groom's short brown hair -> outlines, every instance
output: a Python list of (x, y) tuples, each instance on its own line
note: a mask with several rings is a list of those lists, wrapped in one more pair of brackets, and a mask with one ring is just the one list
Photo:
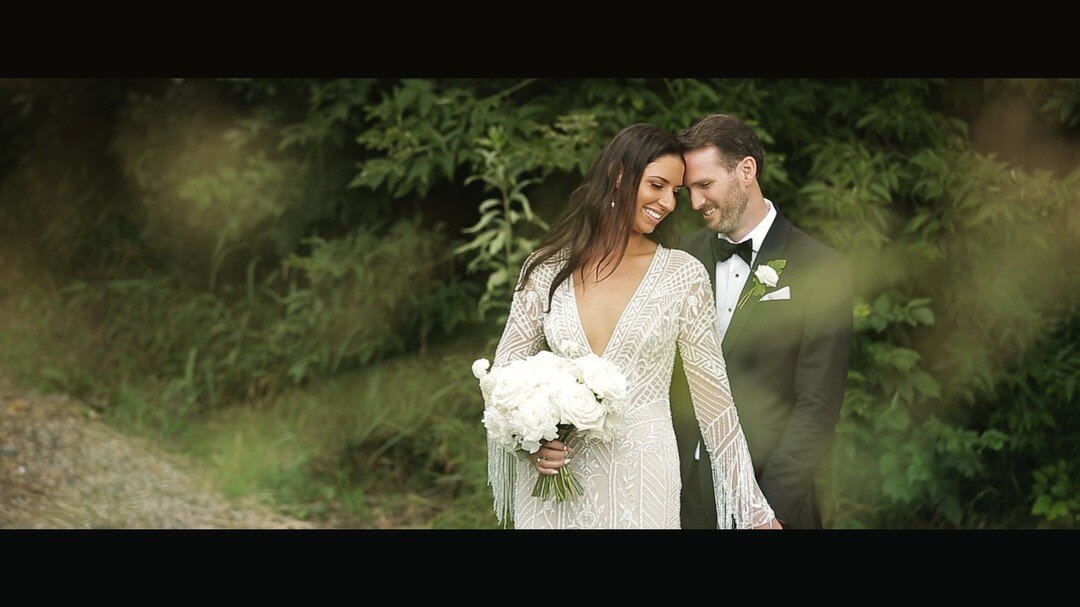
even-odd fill
[(759, 182), (765, 167), (764, 148), (755, 130), (737, 117), (727, 114), (711, 114), (700, 119), (681, 133), (678, 138), (685, 152), (712, 146), (717, 148), (728, 171), (733, 171), (738, 162), (747, 156), (753, 157), (757, 165), (757, 178)]

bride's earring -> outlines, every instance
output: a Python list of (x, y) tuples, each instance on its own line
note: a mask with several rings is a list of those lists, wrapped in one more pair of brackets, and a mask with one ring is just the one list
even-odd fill
[(615, 206), (615, 201), (613, 196), (611, 203), (611, 207), (614, 208)]

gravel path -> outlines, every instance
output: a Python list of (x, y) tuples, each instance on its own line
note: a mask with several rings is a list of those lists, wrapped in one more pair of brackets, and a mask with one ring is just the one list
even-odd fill
[(160, 450), (146, 440), (128, 436), (99, 421), (97, 412), (83, 403), (61, 395), (44, 395), (17, 389), (0, 373), (0, 529), (112, 528), (117, 529), (151, 528), (156, 529), (315, 528), (313, 524), (281, 515), (251, 498), (240, 499), (227, 496), (214, 488), (208, 474), (183, 457)]

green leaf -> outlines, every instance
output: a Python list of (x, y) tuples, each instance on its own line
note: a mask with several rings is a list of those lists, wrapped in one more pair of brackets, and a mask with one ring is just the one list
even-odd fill
[(941, 394), (939, 385), (937, 381), (927, 373), (921, 371), (917, 371), (912, 374), (911, 379), (914, 385), (923, 395), (935, 398), (940, 398)]
[(885, 204), (891, 201), (891, 196), (887, 188), (881, 184), (875, 183), (870, 185), (870, 191), (875, 194), (878, 202)]
[(883, 475), (887, 477), (894, 476), (903, 468), (904, 464), (900, 455), (898, 454), (889, 452), (882, 455), (879, 460), (879, 468)]
[(907, 372), (913, 369), (922, 356), (916, 351), (909, 348), (893, 348), (883, 355), (886, 362), (898, 370)]
[(886, 314), (890, 312), (892, 306), (891, 299), (887, 293), (883, 293), (875, 299), (873, 306), (874, 311), (880, 314)]
[(887, 453), (880, 458), (879, 463), (883, 477), (882, 488), (883, 494), (895, 501), (910, 503), (915, 496), (914, 490), (911, 484), (901, 475), (905, 464), (897, 454)]
[(485, 227), (489, 223), (500, 216), (500, 213), (496, 212), (491, 212), (484, 215), (477, 224), (468, 228), (462, 229), (463, 233), (471, 234), (479, 231)]
[(1067, 484), (1060, 482), (1053, 484), (1050, 492), (1052, 496), (1057, 497), (1055, 498), (1063, 499), (1067, 497), (1068, 488)]
[(494, 208), (501, 206), (502, 202), (499, 198), (490, 198), (481, 203), (479, 207), (479, 212), (484, 213)]
[(911, 317), (918, 322), (925, 325), (932, 325), (936, 322), (933, 313), (929, 308), (922, 307), (911, 310)]
[(508, 274), (506, 268), (500, 268), (489, 276), (487, 284), (487, 289), (490, 291), (508, 282)]
[(505, 242), (507, 233), (504, 231), (499, 231), (494, 237), (488, 247), (488, 254), (493, 255), (499, 252)]
[(883, 416), (886, 423), (894, 429), (902, 431), (907, 429), (910, 425), (910, 417), (906, 410), (900, 406), (895, 406), (887, 410)]
[(1067, 502), (1057, 502), (1050, 507), (1047, 518), (1052, 521), (1061, 518), (1067, 518), (1069, 514), (1069, 508)]

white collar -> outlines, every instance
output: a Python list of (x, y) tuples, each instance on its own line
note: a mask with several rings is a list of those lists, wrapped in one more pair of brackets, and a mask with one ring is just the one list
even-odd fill
[(768, 210), (766, 214), (758, 224), (742, 239), (737, 243), (733, 241), (724, 234), (716, 234), (720, 238), (738, 244), (752, 238), (753, 240), (753, 249), (754, 253), (758, 252), (768, 232), (776, 217), (777, 212), (773, 204), (769, 199), (763, 198)]

